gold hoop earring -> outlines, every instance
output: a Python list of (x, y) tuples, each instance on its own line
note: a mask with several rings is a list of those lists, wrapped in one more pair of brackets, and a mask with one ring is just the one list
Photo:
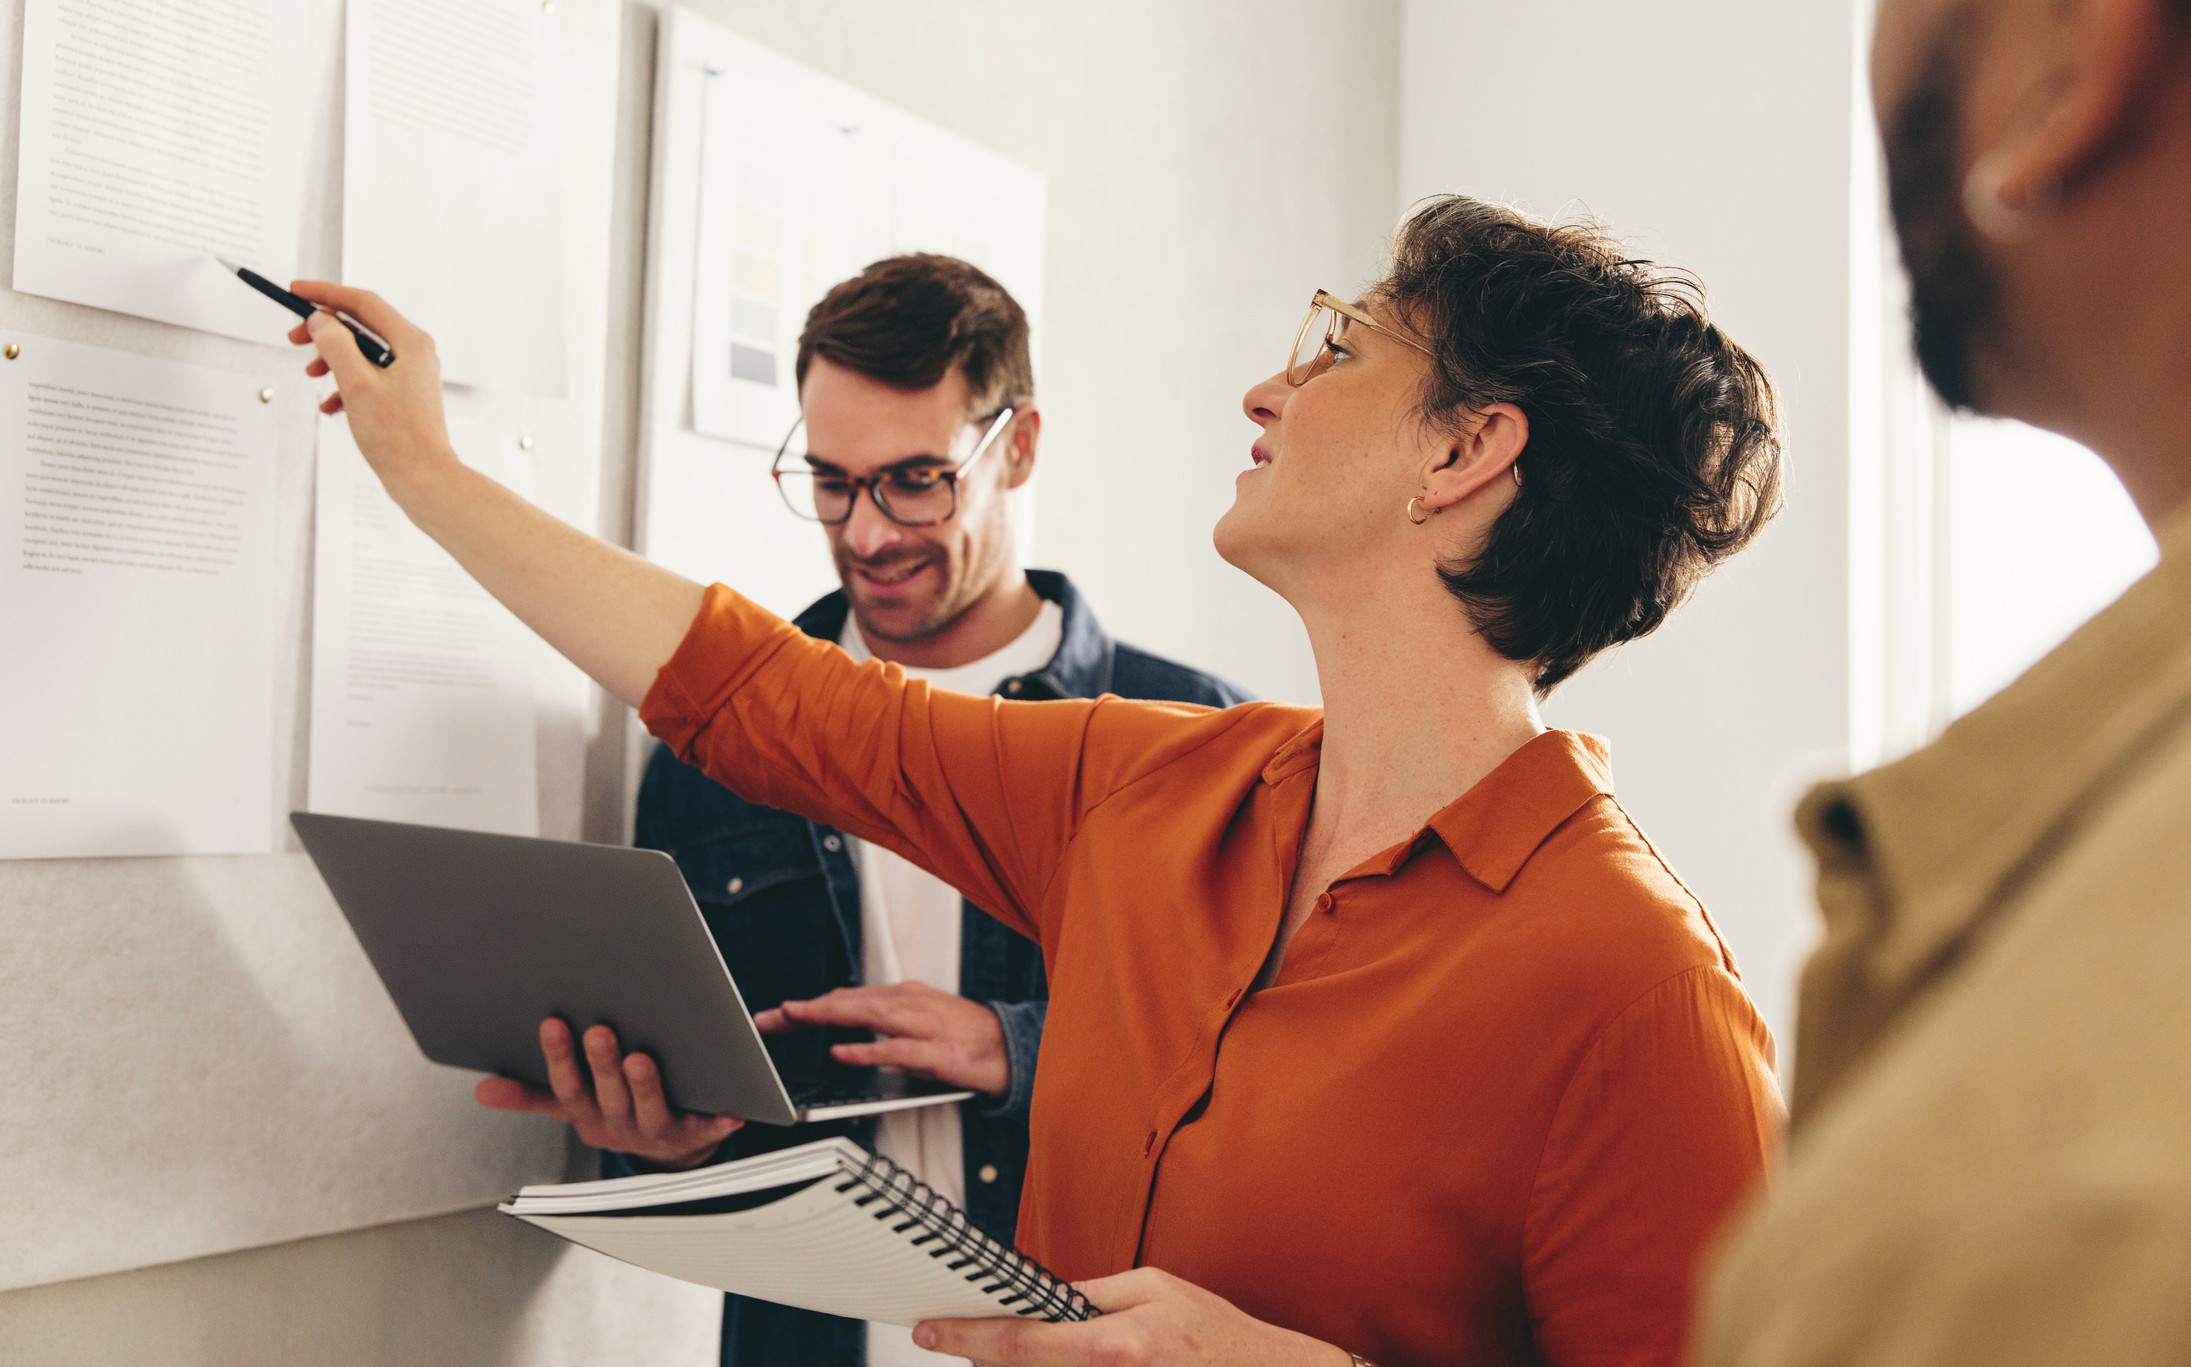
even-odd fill
[(1420, 507), (1421, 495), (1410, 497), (1407, 503), (1406, 508), (1408, 519), (1414, 525), (1422, 525), (1428, 521), (1430, 516), (1435, 515), (1437, 509), (1432, 509), (1425, 513)]
[(1979, 158), (1967, 174), (1961, 192), (1967, 218), (1987, 237), (2005, 246), (2029, 242), (2038, 236), (2054, 202), (2052, 193), (2026, 191), (2012, 195), (2008, 183), (2013, 171), (2012, 159), (2006, 151), (1998, 149)]

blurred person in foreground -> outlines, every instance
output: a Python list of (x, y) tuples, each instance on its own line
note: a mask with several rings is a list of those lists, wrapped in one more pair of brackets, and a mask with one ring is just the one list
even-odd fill
[[(1707, 1319), (1704, 1360), (1715, 1365), (2150, 1363), (2191, 1361), (2191, 250), (2191, 4), (2183, 0), (1883, 0), (1872, 77), (1887, 154), (1892, 205), (1912, 285), (1916, 351), (1930, 384), (1956, 409), (2020, 419), (2086, 443), (2117, 473), (2161, 543), (2160, 565), (2014, 684), (1908, 759), (1811, 794), (1798, 819), (1817, 857), (1826, 935), (1806, 974), (1795, 1058), (1793, 1140), (1783, 1187), (1727, 1250)], [(2033, 555), (2049, 554), (2045, 527), (2031, 527)]]

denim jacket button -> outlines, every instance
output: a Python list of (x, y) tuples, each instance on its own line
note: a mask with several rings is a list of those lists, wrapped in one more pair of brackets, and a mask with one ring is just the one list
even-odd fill
[(832, 853), (839, 851), (842, 847), (842, 840), (838, 835), (832, 834), (825, 837), (821, 843), (825, 850)]
[(734, 896), (740, 893), (744, 886), (744, 880), (740, 877), (733, 877), (727, 880), (726, 889), (727, 894)]
[(985, 1164), (978, 1170), (977, 1175), (979, 1181), (985, 1184), (993, 1184), (999, 1179), (999, 1171), (995, 1166)]
[(1022, 681), (1016, 678), (1008, 681), (1005, 685), (1005, 690), (1008, 694), (1016, 695), (1022, 692), (1023, 686)]

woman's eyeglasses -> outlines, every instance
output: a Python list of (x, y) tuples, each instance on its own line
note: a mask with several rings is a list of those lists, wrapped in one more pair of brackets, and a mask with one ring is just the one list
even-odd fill
[(871, 476), (855, 477), (824, 467), (817, 468), (806, 448), (803, 416), (792, 428), (780, 446), (770, 473), (785, 503), (796, 516), (831, 526), (849, 521), (862, 491), (866, 491), (880, 511), (893, 522), (914, 528), (948, 523), (958, 510), (958, 479), (985, 455), (1010, 422), (1015, 410), (1008, 406), (993, 416), (973, 452), (955, 465), (907, 464)]
[(1297, 388), (1329, 368), (1345, 349), (1343, 340), (1350, 326), (1360, 326), (1394, 339), (1429, 356), (1435, 355), (1422, 343), (1377, 321), (1362, 310), (1322, 290), (1317, 290), (1313, 297), (1307, 314), (1296, 337), (1285, 373), (1286, 382)]

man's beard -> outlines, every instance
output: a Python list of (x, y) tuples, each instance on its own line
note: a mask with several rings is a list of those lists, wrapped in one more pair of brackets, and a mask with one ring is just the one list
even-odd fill
[[(950, 558), (939, 552), (923, 552), (863, 561), (840, 549), (835, 552), (836, 568), (864, 632), (887, 639), (904, 642), (920, 641), (949, 626), (964, 609), (950, 575)], [(878, 573), (893, 574), (933, 564), (937, 574), (938, 585), (925, 601), (915, 600), (905, 606), (913, 612), (910, 620), (890, 623), (887, 631), (863, 609), (866, 591), (855, 586), (854, 567)]]
[(1965, 66), (1973, 25), (1967, 12), (1944, 25), (1919, 80), (1893, 116), (1884, 138), (1890, 207), (1910, 283), (1914, 353), (1923, 375), (1945, 403), (1956, 410), (1975, 411), (1981, 406), (1974, 377), (1974, 353), (1994, 341), (1999, 322), (1999, 279), (1984, 256), (1963, 207), (1957, 150)]

